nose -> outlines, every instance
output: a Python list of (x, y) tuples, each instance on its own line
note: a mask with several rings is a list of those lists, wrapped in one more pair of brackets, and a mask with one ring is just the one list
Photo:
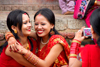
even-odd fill
[(28, 26), (31, 27), (31, 23), (28, 23)]
[(42, 27), (39, 23), (38, 28), (39, 29), (43, 28)]

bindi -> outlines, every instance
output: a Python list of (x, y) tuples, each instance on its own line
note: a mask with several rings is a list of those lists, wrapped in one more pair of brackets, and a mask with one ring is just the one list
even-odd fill
[(38, 16), (41, 16), (41, 14), (38, 14)]
[(26, 15), (26, 13), (23, 14)]

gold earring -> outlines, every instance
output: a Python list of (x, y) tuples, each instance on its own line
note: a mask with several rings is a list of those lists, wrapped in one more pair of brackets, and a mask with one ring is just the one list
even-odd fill
[(17, 33), (17, 30), (14, 30), (14, 33)]
[(50, 34), (53, 35), (56, 33), (52, 30), (54, 29), (51, 29)]

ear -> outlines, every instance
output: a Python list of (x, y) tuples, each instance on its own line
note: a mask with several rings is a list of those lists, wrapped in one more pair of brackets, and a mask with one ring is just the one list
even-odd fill
[(54, 25), (55, 24), (51, 24), (51, 28), (53, 29)]
[(11, 28), (13, 31), (16, 30), (16, 26), (12, 25)]
[(95, 32), (92, 26), (90, 25), (92, 35), (93, 34), (95, 34)]

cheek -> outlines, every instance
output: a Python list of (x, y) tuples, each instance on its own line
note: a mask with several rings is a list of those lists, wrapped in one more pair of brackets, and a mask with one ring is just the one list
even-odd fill
[(26, 27), (22, 26), (22, 31), (26, 29), (24, 28)]
[(34, 26), (35, 31), (37, 28), (37, 26)]

